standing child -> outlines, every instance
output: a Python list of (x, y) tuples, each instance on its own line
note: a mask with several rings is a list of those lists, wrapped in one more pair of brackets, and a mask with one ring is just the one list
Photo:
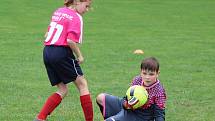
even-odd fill
[(106, 121), (164, 121), (165, 119), (165, 108), (166, 96), (165, 91), (158, 78), (160, 72), (159, 69), (159, 63), (156, 58), (152, 57), (148, 58), (147, 58), (142, 61), (141, 66), (140, 75), (136, 76), (133, 80), (131, 84), (131, 86), (135, 85), (139, 85), (144, 86), (148, 93), (149, 94), (147, 102), (140, 108), (135, 110), (131, 110), (132, 108), (131, 109), (132, 106), (128, 104), (128, 102), (125, 98), (121, 98), (111, 95), (103, 93), (99, 94), (97, 97), (97, 103), (105, 120)]
[(64, 7), (58, 9), (53, 13), (50, 24), (48, 28), (48, 31), (45, 36), (46, 38), (44, 43), (45, 47), (44, 46), (43, 56), (44, 62), (50, 82), (52, 86), (57, 86), (58, 90), (48, 97), (44, 105), (34, 121), (45, 121), (47, 118), (61, 102), (63, 98), (67, 95), (68, 91), (68, 84), (73, 81), (79, 91), (80, 95), (80, 101), (84, 114), (86, 121), (93, 121), (93, 108), (90, 93), (88, 89), (87, 80), (84, 78), (82, 70), (79, 64), (81, 64), (84, 60), (81, 52), (77, 44), (82, 42), (83, 24), (82, 15), (87, 12), (91, 4), (91, 0), (64, 0)]

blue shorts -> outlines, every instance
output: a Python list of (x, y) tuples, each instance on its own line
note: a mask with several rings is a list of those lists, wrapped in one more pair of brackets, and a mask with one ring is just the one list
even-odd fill
[[(155, 119), (154, 114), (153, 116), (155, 110), (156, 113), (155, 107), (156, 105), (151, 106), (149, 109), (144, 109), (129, 110), (125, 110), (122, 105), (123, 101), (123, 99), (116, 96), (111, 95), (107, 94), (105, 94), (105, 98), (103, 102), (104, 102), (103, 112), (103, 116), (105, 120), (106, 121), (154, 121)], [(156, 121), (163, 121), (166, 119), (161, 118), (157, 118)]]
[(43, 52), (43, 58), (44, 62), (47, 72), (51, 85), (53, 86), (62, 82), (65, 84), (69, 83), (76, 80), (77, 76), (82, 76), (83, 74), (82, 70), (80, 66), (75, 58), (72, 51), (69, 47), (57, 46), (45, 46)]

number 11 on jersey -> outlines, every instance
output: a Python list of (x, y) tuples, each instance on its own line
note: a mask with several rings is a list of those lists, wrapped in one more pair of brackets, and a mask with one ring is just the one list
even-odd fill
[[(63, 30), (63, 26), (59, 24), (58, 24), (55, 22), (51, 22), (50, 24), (50, 28), (48, 32), (48, 34), (45, 40), (45, 42), (51, 41), (50, 45), (51, 43), (51, 45), (56, 43), (58, 40)], [(52, 40), (51, 39), (50, 41), (51, 37), (53, 37)]]

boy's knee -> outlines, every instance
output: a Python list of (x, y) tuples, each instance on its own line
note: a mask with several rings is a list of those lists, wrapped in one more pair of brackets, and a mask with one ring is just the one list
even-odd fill
[(96, 100), (97, 103), (101, 105), (102, 105), (103, 99), (104, 101), (105, 94), (103, 93), (99, 93), (101, 94), (97, 95)]

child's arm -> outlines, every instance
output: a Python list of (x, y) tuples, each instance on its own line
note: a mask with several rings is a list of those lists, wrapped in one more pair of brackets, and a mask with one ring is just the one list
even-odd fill
[(46, 38), (48, 36), (48, 32), (46, 32), (44, 36)]
[(155, 99), (155, 103), (154, 112), (155, 121), (165, 121), (165, 110), (166, 96), (165, 90), (163, 88), (159, 90), (159, 94), (157, 95), (156, 95)]
[(80, 50), (77, 44), (71, 40), (69, 39), (67, 39), (68, 44), (69, 46), (75, 54), (79, 63), (79, 64), (83, 63), (84, 59)]
[(154, 111), (154, 115), (155, 119), (154, 117), (155, 121), (165, 121), (165, 109), (162, 109), (155, 104)]

